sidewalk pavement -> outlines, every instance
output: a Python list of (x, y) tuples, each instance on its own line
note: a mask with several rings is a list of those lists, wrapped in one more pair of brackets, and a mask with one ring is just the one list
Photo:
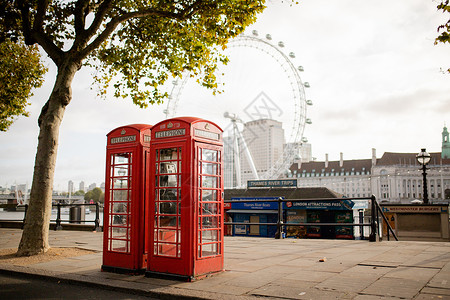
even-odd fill
[[(268, 297), (272, 299), (405, 299), (450, 299), (450, 242), (438, 242), (386, 241), (375, 243), (364, 241), (291, 239), (278, 240), (267, 238), (225, 237), (225, 272), (194, 282), (184, 282), (103, 272), (100, 269), (102, 261), (102, 233), (74, 231), (51, 231), (49, 240), (52, 247), (76, 247), (98, 251), (98, 253), (23, 266), (0, 263), (0, 273), (21, 274), (28, 276), (53, 277), (61, 281), (74, 282), (167, 299), (254, 299), (260, 297)], [(0, 228), (0, 249), (17, 248), (21, 235), (21, 230)], [(323, 263), (318, 260), (326, 258)]]

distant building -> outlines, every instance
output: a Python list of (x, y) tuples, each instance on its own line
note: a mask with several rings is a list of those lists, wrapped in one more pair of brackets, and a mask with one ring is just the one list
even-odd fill
[(89, 185), (88, 190), (88, 191), (92, 190), (97, 187), (96, 184), (97, 183), (93, 183)]
[(85, 191), (85, 185), (84, 181), (81, 181), (79, 184), (79, 190), (84, 191)]
[[(327, 161), (327, 155), (325, 161), (317, 161), (306, 163), (296, 163), (291, 166), (291, 173), (288, 177), (298, 178), (298, 187), (326, 187), (347, 197), (369, 197), (373, 194), (380, 201), (409, 203), (415, 199), (422, 199), (423, 193), (421, 168), (416, 159), (417, 153), (399, 153), (385, 152), (381, 158), (377, 159), (375, 149), (372, 150), (372, 159), (350, 160), (343, 160), (342, 152), (339, 161)], [(428, 165), (427, 180), (429, 195), (429, 199), (437, 201), (450, 198), (450, 159), (441, 159), (442, 153), (430, 153), (432, 159)]]
[(441, 158), (444, 159), (450, 159), (450, 144), (449, 133), (446, 126), (444, 126), (442, 134), (442, 147)]
[(300, 157), (302, 162), (309, 162), (313, 160), (312, 153), (312, 147), (310, 143), (302, 143), (300, 149)]
[(69, 180), (68, 185), (68, 194), (70, 195), (74, 193), (74, 184), (72, 180)]
[[(277, 162), (283, 155), (285, 141), (284, 136), (284, 131), (282, 127), (282, 123), (271, 119), (261, 119), (248, 122), (244, 124), (244, 128), (242, 134), (250, 151), (257, 173), (260, 176), (269, 171), (271, 167), (277, 163)], [(249, 180), (256, 179), (251, 169), (251, 167), (244, 153), (240, 152), (240, 156), (241, 164), (242, 184), (245, 184)]]

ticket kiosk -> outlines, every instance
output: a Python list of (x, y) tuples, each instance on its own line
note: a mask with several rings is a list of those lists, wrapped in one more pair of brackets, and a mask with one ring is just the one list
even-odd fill
[(148, 219), (148, 238), (149, 255), (146, 276), (164, 276), (177, 277), (187, 280), (192, 280), (207, 274), (223, 271), (223, 167), (222, 163), (223, 149), (222, 130), (212, 122), (192, 117), (181, 117), (165, 120), (155, 125), (152, 129), (150, 165), (151, 177), (149, 190), (150, 200)]
[(103, 256), (102, 270), (123, 273), (144, 273), (146, 268), (147, 250), (145, 244), (145, 212), (148, 206), (148, 196), (146, 188), (149, 180), (148, 166), (151, 126), (144, 124), (135, 124), (116, 128), (107, 135), (106, 174), (105, 188)]

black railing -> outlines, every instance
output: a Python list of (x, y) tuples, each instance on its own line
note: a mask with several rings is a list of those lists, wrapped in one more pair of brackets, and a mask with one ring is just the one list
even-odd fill
[[(224, 225), (244, 225), (248, 226), (253, 225), (260, 225), (277, 226), (277, 230), (275, 236), (276, 239), (280, 239), (284, 238), (284, 227), (289, 226), (338, 226), (359, 227), (362, 234), (364, 233), (363, 227), (370, 227), (369, 241), (378, 241), (380, 236), (379, 219), (380, 213), (388, 227), (388, 241), (389, 239), (389, 230), (397, 241), (398, 239), (388, 222), (374, 196), (371, 197), (351, 198), (333, 198), (301, 199), (284, 199), (281, 197), (277, 199), (238, 200), (226, 200), (225, 203), (236, 203), (267, 202), (277, 202), (278, 206), (277, 215), (277, 223), (244, 222), (225, 222)], [(360, 214), (360, 219), (358, 223), (309, 223), (305, 222), (301, 223), (288, 223), (284, 222), (284, 213), (283, 202), (295, 202), (314, 201), (329, 202), (351, 200), (366, 200), (371, 202), (371, 215), (369, 223), (364, 223), (364, 216)], [(248, 213), (252, 213), (250, 209)]]
[[(61, 230), (62, 228), (61, 222), (77, 223), (79, 224), (82, 222), (86, 223), (87, 222), (93, 222), (94, 224), (94, 231), (99, 231), (100, 229), (100, 221), (99, 212), (100, 208), (98, 202), (97, 202), (93, 204), (65, 204), (57, 203), (56, 205), (52, 205), (52, 207), (56, 206), (57, 210), (57, 217), (55, 221), (56, 223), (55, 230)], [(95, 211), (96, 215), (94, 220), (86, 220), (81, 218), (81, 213), (79, 216), (80, 218), (69, 218), (69, 220), (62, 220), (61, 215), (61, 208), (64, 207), (68, 207), (73, 208), (80, 207), (81, 210), (85, 207), (83, 206), (95, 206)]]
[[(69, 223), (77, 224), (86, 223), (94, 223), (94, 231), (101, 231), (100, 222), (100, 208), (98, 203), (90, 204), (64, 204), (58, 203), (56, 204), (52, 204), (52, 208), (56, 207), (57, 211), (56, 219), (50, 220), (50, 222), (54, 222), (56, 226), (55, 225), (55, 230), (63, 230), (62, 222)], [(69, 220), (63, 220), (61, 217), (61, 208), (64, 207), (75, 208), (79, 206), (82, 210), (84, 206), (95, 206), (95, 220), (86, 220), (81, 218), (81, 213), (78, 218), (69, 217)], [(28, 209), (28, 204), (23, 205), (18, 205), (13, 207), (24, 207), (24, 214), (23, 219), (17, 220), (9, 219), (6, 221), (15, 221), (19, 222), (22, 221), (22, 228), (24, 226)]]

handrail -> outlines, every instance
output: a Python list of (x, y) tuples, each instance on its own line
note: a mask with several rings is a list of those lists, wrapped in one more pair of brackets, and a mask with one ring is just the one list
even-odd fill
[(377, 201), (376, 203), (377, 209), (381, 214), (381, 215), (387, 226), (387, 238), (389, 242), (390, 238), (389, 231), (391, 232), (396, 241), (398, 241), (399, 240), (393, 229), (389, 223), (388, 220), (383, 212), (381, 207)]
[[(61, 223), (64, 222), (94, 222), (94, 227), (93, 231), (101, 231), (100, 222), (100, 217), (99, 213), (100, 213), (99, 209), (100, 207), (98, 202), (92, 204), (91, 203), (79, 204), (63, 204), (59, 203), (55, 204), (52, 204), (52, 208), (57, 206), (57, 216), (55, 221), (56, 223), (55, 230), (62, 230), (62, 226)], [(83, 220), (79, 219), (71, 220), (62, 220), (61, 217), (61, 207), (75, 207), (77, 206), (95, 206), (96, 208), (96, 213), (95, 220)], [(22, 221), (22, 230), (25, 224), (28, 208), (28, 204), (24, 204), (26, 205), (17, 205), (14, 207), (24, 207), (25, 211), (24, 212), (24, 216), (22, 220), (8, 220), (11, 221)]]

